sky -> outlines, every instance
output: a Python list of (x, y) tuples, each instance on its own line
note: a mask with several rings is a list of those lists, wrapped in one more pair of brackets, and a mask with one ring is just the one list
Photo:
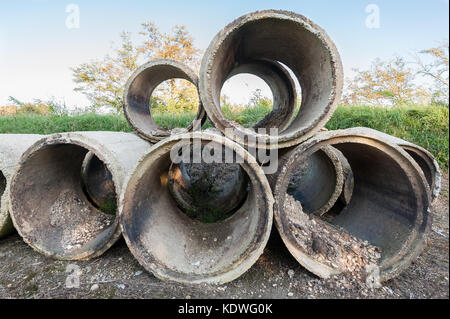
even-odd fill
[[(119, 43), (119, 32), (126, 31), (138, 34), (141, 22), (152, 21), (164, 32), (168, 32), (176, 25), (184, 25), (194, 38), (196, 47), (205, 50), (215, 35), (225, 26), (240, 16), (253, 11), (267, 9), (280, 9), (289, 10), (306, 16), (323, 28), (335, 43), (340, 53), (346, 77), (351, 77), (354, 68), (367, 69), (375, 58), (389, 59), (396, 55), (411, 57), (413, 52), (437, 46), (448, 39), (449, 17), (449, 0), (443, 0), (344, 0), (284, 0), (270, 1), (266, 0), (188, 1), (175, 0), (167, 1), (107, 0), (92, 1), (76, 0), (67, 1), (45, 0), (26, 0), (16, 1), (0, 0), (0, 105), (10, 104), (7, 97), (12, 96), (21, 101), (45, 100), (53, 97), (71, 107), (86, 107), (90, 102), (79, 92), (75, 92), (71, 68), (83, 63), (98, 59), (111, 52), (113, 43)], [(259, 87), (265, 95), (271, 95), (262, 80), (248, 76), (241, 76), (225, 86), (223, 91), (236, 103), (244, 102), (250, 92)], [(73, 17), (77, 9), (79, 13), (78, 25)]]

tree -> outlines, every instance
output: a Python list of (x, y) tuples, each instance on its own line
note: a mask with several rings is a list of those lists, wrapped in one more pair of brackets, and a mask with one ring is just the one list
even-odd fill
[(420, 102), (426, 99), (428, 95), (423, 89), (417, 88), (414, 82), (414, 72), (407, 66), (403, 58), (397, 57), (387, 62), (376, 59), (368, 70), (363, 70), (355, 69), (356, 74), (353, 79), (348, 81), (344, 98), (344, 103), (351, 104), (359, 104), (388, 106), (394, 106), (412, 102)]
[[(415, 57), (415, 62), (418, 68), (417, 74), (424, 76), (426, 78), (432, 79), (434, 84), (431, 88), (431, 93), (434, 103), (442, 103), (448, 105), (449, 91), (449, 43), (446, 42), (437, 47), (420, 51)], [(424, 61), (428, 59), (428, 63)]]
[[(114, 49), (112, 55), (107, 55), (103, 59), (82, 64), (72, 69), (75, 82), (78, 86), (74, 89), (83, 93), (95, 107), (112, 107), (118, 112), (122, 111), (124, 85), (131, 74), (138, 66), (146, 61), (160, 58), (173, 59), (184, 63), (195, 69), (198, 69), (200, 52), (193, 44), (193, 39), (184, 26), (175, 26), (171, 34), (161, 33), (152, 22), (141, 23), (142, 30), (139, 34), (143, 40), (138, 46), (131, 41), (131, 33), (125, 32), (121, 34), (121, 46)], [(151, 103), (152, 107), (163, 110), (180, 111), (192, 110), (197, 107), (198, 101), (196, 89), (185, 81), (177, 80), (171, 80), (159, 87), (154, 93), (154, 98)]]

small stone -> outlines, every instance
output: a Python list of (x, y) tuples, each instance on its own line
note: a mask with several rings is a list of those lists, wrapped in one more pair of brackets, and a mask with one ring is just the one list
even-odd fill
[(91, 286), (90, 291), (95, 291), (99, 289), (99, 285), (97, 284), (95, 284)]
[(137, 271), (136, 273), (135, 271), (135, 276), (138, 276), (142, 274), (144, 272), (142, 271)]
[(187, 294), (186, 299), (191, 299), (191, 297), (192, 296), (188, 295)]
[(123, 284), (118, 284), (117, 287), (121, 289), (125, 289), (125, 285)]
[(290, 269), (289, 271), (288, 269), (288, 276), (292, 279), (295, 273), (294, 270)]
[(292, 297), (293, 295), (293, 293), (292, 292), (288, 292), (287, 296), (288, 294), (288, 297)]

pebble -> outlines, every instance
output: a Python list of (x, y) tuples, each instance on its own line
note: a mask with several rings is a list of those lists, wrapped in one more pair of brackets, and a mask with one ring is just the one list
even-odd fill
[(121, 289), (125, 289), (125, 285), (123, 284), (118, 284), (117, 287)]
[(135, 276), (138, 276), (142, 274), (144, 272), (142, 271), (137, 271), (136, 273), (135, 271)]
[(293, 295), (292, 291), (291, 293), (290, 291), (287, 295), (290, 297), (294, 296)]
[(95, 291), (99, 289), (99, 285), (97, 284), (95, 284), (91, 286), (90, 291)]
[(292, 279), (295, 273), (294, 270), (290, 269), (289, 271), (288, 269), (288, 276)]

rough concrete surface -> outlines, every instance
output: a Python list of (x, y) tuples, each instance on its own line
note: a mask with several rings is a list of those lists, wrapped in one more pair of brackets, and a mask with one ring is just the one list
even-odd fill
[[(442, 178), (442, 188), (439, 196), (433, 207), (434, 223), (427, 248), (413, 263), (408, 269), (396, 278), (383, 283), (383, 287), (379, 289), (369, 289), (365, 287), (355, 286), (346, 278), (324, 280), (315, 276), (299, 265), (286, 249), (278, 235), (274, 232), (263, 254), (254, 266), (241, 277), (226, 285), (216, 286), (209, 285), (191, 286), (161, 281), (145, 271), (133, 257), (122, 239), (101, 257), (85, 262), (76, 262), (56, 261), (38, 254), (25, 244), (16, 233), (0, 241), (0, 298), (193, 298), (374, 298), (449, 298), (449, 199), (448, 174)], [(66, 283), (77, 284), (70, 276), (76, 271), (77, 265), (81, 271), (79, 288), (66, 288)]]

